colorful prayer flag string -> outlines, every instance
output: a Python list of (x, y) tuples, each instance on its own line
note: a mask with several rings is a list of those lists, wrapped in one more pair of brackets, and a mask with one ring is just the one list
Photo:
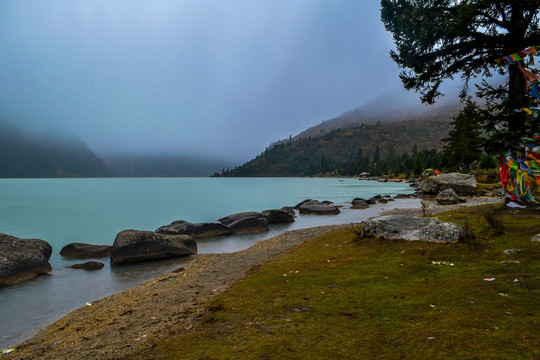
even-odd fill
[(499, 67), (503, 65), (503, 60), (511, 64), (518, 62), (524, 59), (528, 56), (530, 60), (534, 65), (534, 60), (533, 56), (537, 56), (540, 55), (540, 46), (532, 46), (527, 49), (499, 58), (494, 60)]
[(526, 142), (525, 153), (523, 157), (508, 151), (507, 155), (502, 157), (500, 165), (500, 179), (503, 190), (510, 196), (512, 201), (519, 200), (536, 203), (536, 201), (530, 192), (530, 187), (533, 183), (540, 186), (540, 156), (539, 152), (540, 146), (540, 137), (535, 137), (531, 138), (522, 138)]

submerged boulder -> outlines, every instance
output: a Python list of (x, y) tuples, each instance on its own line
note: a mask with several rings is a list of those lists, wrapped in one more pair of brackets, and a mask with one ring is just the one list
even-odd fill
[(271, 209), (269, 210), (265, 210), (261, 212), (261, 215), (267, 220), (268, 224), (274, 224), (291, 223), (295, 221), (294, 216), (294, 211), (293, 209), (293, 214), (285, 210), (281, 209)]
[(368, 235), (390, 239), (401, 239), (409, 241), (439, 242), (446, 243), (451, 243), (456, 242), (465, 235), (463, 228), (453, 223), (445, 222), (434, 218), (397, 215), (390, 215), (380, 217), (364, 222), (363, 232)]
[(331, 202), (327, 201), (320, 202), (316, 200), (312, 200), (305, 202), (301, 203), (301, 206), (297, 209), (299, 209), (300, 214), (323, 215), (328, 215), (339, 214), (340, 210)]
[(356, 198), (352, 200), (351, 204), (351, 208), (354, 209), (365, 209), (369, 207), (369, 206), (366, 200), (361, 198)]
[(268, 231), (268, 221), (263, 217), (258, 217), (253, 216), (241, 218), (233, 222), (228, 225), (232, 230), (233, 234), (237, 235), (242, 234), (247, 234), (264, 232)]
[(218, 222), (225, 225), (229, 225), (236, 221), (237, 221), (241, 219), (250, 217), (254, 217), (258, 218), (263, 217), (261, 213), (256, 211), (250, 211), (246, 212), (242, 212), (229, 215), (218, 219)]
[(100, 258), (109, 257), (112, 246), (108, 245), (95, 245), (84, 243), (70, 243), (62, 248), (60, 252), (61, 256), (70, 258), (79, 259), (96, 258)]
[(256, 233), (268, 231), (268, 221), (261, 213), (254, 211), (244, 212), (232, 214), (222, 218), (218, 219), (219, 222), (227, 226), (231, 229), (233, 234), (243, 234)]
[(91, 271), (95, 270), (99, 270), (103, 268), (104, 266), (105, 265), (101, 262), (94, 261), (90, 261), (80, 264), (75, 264), (68, 266), (66, 266), (67, 268), (80, 269)]
[(231, 234), (232, 230), (227, 226), (223, 224), (217, 223), (192, 223), (182, 220), (177, 220), (169, 225), (163, 226), (154, 231), (161, 234), (176, 235), (188, 235), (197, 238), (212, 237), (226, 235)]
[(288, 206), (283, 206), (280, 210), (286, 211), (287, 212), (293, 216), (295, 216), (296, 215), (294, 207)]
[(473, 194), (477, 187), (477, 183), (473, 175), (457, 173), (452, 173), (448, 174), (443, 174), (429, 177), (421, 183), (420, 188), (423, 193), (431, 194), (435, 195), (446, 189), (450, 188), (454, 190), (458, 196), (468, 196)]
[(197, 245), (195, 241), (192, 237), (185, 235), (167, 235), (149, 231), (131, 230), (124, 230), (117, 234), (111, 252), (111, 265), (115, 266), (121, 264), (177, 257), (188, 256), (197, 253)]
[(51, 271), (51, 266), (48, 261), (52, 253), (52, 247), (48, 242), (38, 239), (22, 239), (9, 235), (0, 233), (0, 287), (7, 286), (42, 275), (47, 274)]

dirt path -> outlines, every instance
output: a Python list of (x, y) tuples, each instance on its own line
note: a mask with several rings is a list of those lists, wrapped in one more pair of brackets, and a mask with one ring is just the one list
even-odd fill
[(333, 225), (287, 232), (281, 235), (262, 241), (243, 251), (225, 254), (196, 255), (185, 270), (161, 275), (155, 279), (127, 291), (107, 297), (75, 311), (59, 320), (31, 339), (16, 347), (14, 352), (1, 356), (1, 359), (119, 359), (147, 348), (158, 341), (196, 326), (210, 299), (243, 278), (253, 267), (278, 256), (288, 249), (309, 239), (349, 225)]

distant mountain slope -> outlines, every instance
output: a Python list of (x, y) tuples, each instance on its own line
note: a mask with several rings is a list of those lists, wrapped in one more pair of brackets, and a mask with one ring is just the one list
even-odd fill
[(88, 147), (83, 141), (75, 137), (62, 138), (49, 135), (38, 136), (26, 134), (9, 124), (0, 122), (0, 177), (4, 178), (75, 177), (105, 177), (114, 174), (104, 164)]
[(389, 122), (401, 120), (437, 119), (449, 121), (459, 113), (463, 106), (460, 102), (443, 102), (439, 104), (427, 107), (414, 101), (409, 101), (401, 95), (393, 97), (389, 93), (383, 97), (356, 108), (348, 111), (332, 119), (325, 121), (302, 132), (293, 138), (293, 140), (309, 137), (321, 136), (333, 130), (346, 129), (362, 124), (366, 124), (380, 122)]
[(441, 149), (443, 145), (440, 140), (447, 136), (450, 129), (449, 120), (444, 117), (432, 119), (413, 119), (381, 123), (364, 124), (343, 130), (333, 130), (322, 136), (301, 138), (295, 141), (289, 141), (270, 147), (260, 155), (243, 165), (223, 174), (225, 176), (311, 176), (321, 172), (323, 162), (327, 163), (330, 169), (345, 167), (347, 163), (356, 161), (360, 150), (363, 156), (372, 159), (377, 146), (381, 157), (386, 156), (389, 148), (393, 146), (396, 154), (410, 152), (415, 143), (419, 150), (432, 149)]

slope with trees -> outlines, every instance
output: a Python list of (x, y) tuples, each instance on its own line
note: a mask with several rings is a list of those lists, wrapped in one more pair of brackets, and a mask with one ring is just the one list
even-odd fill
[[(489, 78), (496, 72), (509, 75), (505, 93), (506, 101), (497, 103), (499, 111), (496, 115), (499, 123), (504, 123), (504, 128), (499, 131), (498, 140), (505, 139), (497, 146), (498, 150), (509, 144), (514, 144), (522, 137), (536, 130), (525, 113), (512, 112), (512, 109), (522, 108), (530, 104), (530, 100), (525, 94), (526, 81), (518, 65), (524, 66), (524, 59), (498, 68), (494, 60), (536, 45), (540, 42), (539, 12), (540, 0), (506, 0), (502, 1), (466, 0), (457, 1), (451, 0), (382, 0), (381, 18), (387, 30), (392, 32), (397, 49), (391, 52), (391, 57), (403, 70), (400, 76), (405, 89), (419, 91), (422, 102), (433, 103), (442, 95), (439, 88), (443, 81), (459, 75), (463, 82), (461, 97), (465, 98), (469, 90), (468, 85), (471, 78), (478, 77)], [(494, 98), (495, 94), (501, 99), (501, 89), (492, 89), (485, 81), (479, 92), (480, 96)]]

